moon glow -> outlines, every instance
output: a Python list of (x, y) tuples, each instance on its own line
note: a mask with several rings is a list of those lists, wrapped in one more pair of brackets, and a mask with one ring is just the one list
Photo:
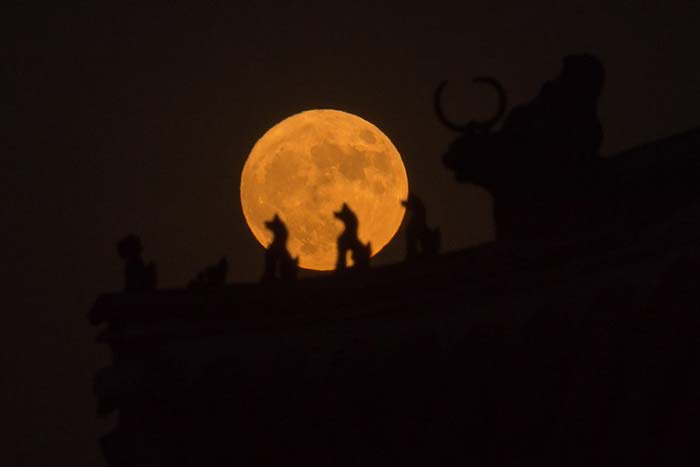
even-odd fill
[(336, 241), (344, 226), (333, 215), (345, 201), (359, 218), (359, 237), (362, 242), (371, 241), (373, 255), (379, 252), (393, 237), (401, 224), (405, 211), (400, 201), (408, 195), (408, 180), (400, 154), (388, 137), (373, 124), (353, 114), (331, 109), (315, 109), (292, 115), (271, 128), (254, 145), (243, 168), (240, 189), (241, 204), (246, 221), (256, 239), (265, 247), (272, 241), (272, 234), (263, 224), (277, 213), (289, 230), (288, 248), (292, 256), (299, 256), (299, 265), (306, 269), (329, 270), (334, 269), (337, 255)]

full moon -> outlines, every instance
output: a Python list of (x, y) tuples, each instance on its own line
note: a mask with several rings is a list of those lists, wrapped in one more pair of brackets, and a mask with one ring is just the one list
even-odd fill
[(277, 213), (289, 231), (288, 248), (292, 256), (298, 256), (300, 266), (307, 269), (322, 270), (334, 270), (337, 254), (336, 241), (343, 228), (342, 224), (332, 213), (339, 210), (344, 202), (356, 213), (359, 221), (359, 238), (364, 243), (371, 242), (373, 255), (377, 253), (393, 238), (401, 223), (406, 209), (399, 203), (409, 195), (407, 175), (399, 152), (387, 136), (373, 124), (353, 114), (331, 109), (317, 109), (302, 112), (286, 118), (267, 131), (254, 145), (243, 168), (240, 189), (241, 204), (246, 221), (256, 239), (266, 248), (272, 240), (272, 234), (263, 224)]

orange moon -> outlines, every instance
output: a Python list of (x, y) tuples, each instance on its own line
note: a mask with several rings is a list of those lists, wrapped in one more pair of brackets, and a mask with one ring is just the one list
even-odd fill
[(298, 256), (300, 267), (317, 270), (331, 270), (335, 267), (337, 251), (336, 241), (344, 226), (332, 215), (345, 201), (359, 218), (359, 237), (362, 242), (371, 241), (373, 254), (378, 253), (393, 237), (401, 224), (405, 211), (400, 201), (408, 195), (408, 179), (400, 154), (388, 137), (373, 124), (353, 114), (331, 109), (318, 109), (301, 112), (286, 118), (267, 131), (252, 148), (241, 174), (240, 197), (245, 219), (256, 239), (265, 247), (272, 241), (272, 234), (263, 224), (277, 213), (289, 230), (288, 248), (293, 256)]

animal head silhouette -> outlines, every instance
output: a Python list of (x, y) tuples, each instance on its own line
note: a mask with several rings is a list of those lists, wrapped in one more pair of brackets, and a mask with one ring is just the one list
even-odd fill
[(283, 239), (287, 237), (288, 233), (286, 226), (277, 214), (270, 220), (265, 222), (265, 227), (273, 233), (275, 239)]
[(401, 201), (402, 206), (406, 208), (409, 211), (413, 212), (415, 211), (420, 212), (424, 212), (425, 210), (424, 204), (420, 198), (412, 192), (409, 192), (407, 199)]
[(338, 219), (344, 223), (346, 227), (352, 227), (357, 226), (358, 220), (356, 214), (349, 208), (348, 204), (344, 202), (340, 210), (333, 213), (334, 217)]
[[(505, 189), (515, 193), (527, 188), (533, 178), (545, 182), (555, 179), (553, 162), (567, 168), (589, 157), (598, 157), (600, 125), (597, 115), (597, 103), (605, 78), (605, 70), (599, 59), (589, 53), (564, 56), (560, 74), (543, 85), (539, 93), (529, 102), (515, 107), (505, 116), (506, 96), (501, 85), (493, 78), (476, 77), (475, 82), (489, 85), (495, 90), (499, 98), (498, 108), (492, 118), (483, 121), (473, 120), (465, 124), (454, 123), (445, 116), (442, 106), (442, 93), (446, 82), (440, 83), (434, 94), (434, 106), (437, 117), (448, 128), (459, 133), (442, 155), (443, 165), (453, 172), (458, 182), (474, 183), (490, 191)], [(495, 131), (495, 125), (504, 117), (501, 128)]]
[(489, 141), (489, 137), (494, 127), (504, 116), (507, 104), (506, 92), (498, 80), (490, 77), (477, 77), (473, 81), (478, 84), (490, 86), (495, 90), (498, 98), (498, 106), (492, 117), (485, 120), (472, 120), (464, 124), (455, 123), (446, 117), (442, 107), (442, 93), (447, 82), (443, 81), (437, 88), (434, 94), (434, 109), (440, 122), (449, 129), (460, 133), (460, 136), (451, 142), (442, 157), (442, 162), (446, 167), (454, 172), (457, 182), (476, 182), (483, 185), (489, 185), (488, 181), (494, 171), (498, 172), (502, 167), (490, 158), (481, 156)]

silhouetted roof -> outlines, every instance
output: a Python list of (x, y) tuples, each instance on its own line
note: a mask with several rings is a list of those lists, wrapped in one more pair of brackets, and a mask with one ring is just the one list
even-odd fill
[[(660, 203), (676, 203), (667, 209), (657, 209), (647, 222), (631, 226), (613, 222), (588, 232), (572, 232), (570, 238), (515, 242), (499, 241), (459, 251), (449, 252), (421, 261), (376, 267), (363, 274), (329, 275), (299, 280), (292, 285), (247, 283), (230, 285), (212, 291), (194, 292), (183, 288), (141, 293), (111, 293), (100, 296), (90, 312), (90, 322), (95, 325), (110, 321), (114, 326), (100, 337), (106, 340), (126, 338), (119, 323), (142, 323), (144, 332), (181, 333), (188, 323), (196, 323), (200, 333), (203, 328), (215, 333), (303, 325), (321, 321), (351, 319), (381, 314), (456, 312), (467, 313), (476, 308), (490, 308), (498, 300), (511, 300), (536, 293), (545, 296), (550, 293), (600, 287), (600, 281), (635, 280), (636, 274), (650, 285), (671, 260), (695, 251), (700, 237), (700, 201), (697, 190), (682, 201), (664, 198), (664, 187), (672, 183), (675, 175), (694, 187), (700, 171), (700, 129), (658, 141), (625, 152), (608, 161), (612, 171), (619, 171), (622, 182), (633, 171), (644, 171), (648, 180), (664, 178), (662, 183), (634, 188), (655, 190)], [(181, 323), (171, 329), (158, 325), (164, 321)], [(636, 177), (637, 183), (645, 184), (644, 177)]]

